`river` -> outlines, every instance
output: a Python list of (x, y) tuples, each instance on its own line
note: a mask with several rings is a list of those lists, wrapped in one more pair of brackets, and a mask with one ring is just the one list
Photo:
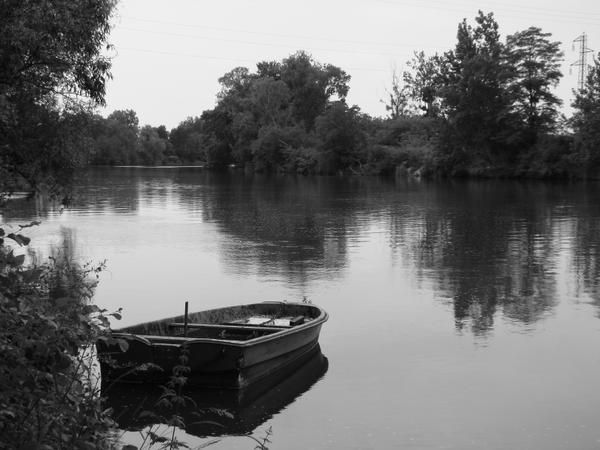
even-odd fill
[[(319, 338), (322, 354), (307, 370), (247, 407), (245, 428), (223, 428), (221, 441), (210, 448), (251, 449), (256, 444), (249, 437), (226, 435), (246, 433), (261, 439), (270, 430), (270, 449), (600, 449), (600, 429), (598, 425), (600, 365), (600, 193), (599, 184), (501, 181), (427, 181), (362, 177), (353, 178), (250, 175), (239, 172), (217, 174), (194, 168), (116, 168), (91, 170), (78, 180), (73, 206), (63, 210), (25, 201), (12, 201), (0, 219), (11, 224), (37, 219), (44, 223), (30, 232), (38, 258), (44, 258), (50, 247), (61, 247), (80, 261), (107, 261), (94, 301), (108, 310), (124, 308), (120, 326), (181, 314), (186, 300), (192, 310), (265, 300), (310, 301), (323, 307), (331, 315)], [(191, 431), (178, 433), (181, 439), (195, 445), (211, 440)], [(136, 443), (137, 433), (125, 433), (124, 439)]]

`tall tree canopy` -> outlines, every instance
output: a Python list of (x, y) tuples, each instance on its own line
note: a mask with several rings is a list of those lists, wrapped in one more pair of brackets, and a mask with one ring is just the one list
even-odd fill
[(445, 53), (442, 61), (441, 74), (441, 84), (442, 110), (448, 120), (455, 137), (466, 146), (483, 153), (498, 147), (499, 139), (506, 125), (509, 103), (506, 87), (510, 74), (502, 58), (504, 47), (500, 40), (498, 25), (491, 13), (486, 15), (480, 11), (476, 19), (476, 26), (472, 27), (465, 19), (459, 24), (455, 49)]
[(598, 170), (600, 167), (600, 53), (594, 61), (594, 65), (589, 70), (584, 88), (576, 92), (576, 97), (572, 105), (575, 110), (572, 120), (572, 124), (576, 134), (576, 139), (577, 147), (581, 162), (592, 170)]
[(106, 81), (109, 77), (110, 61), (105, 53), (107, 36), (110, 29), (110, 18), (116, 4), (116, 0), (59, 0), (48, 2), (32, 0), (3, 0), (0, 9), (0, 191), (10, 190), (17, 183), (27, 183), (30, 188), (51, 190), (67, 182), (77, 161), (73, 156), (74, 146), (67, 145), (75, 136), (68, 125), (72, 115), (78, 116), (85, 98), (95, 104), (104, 102)]
[(218, 102), (215, 108), (202, 114), (201, 137), (199, 141), (205, 148), (206, 157), (215, 165), (223, 165), (232, 162), (240, 164), (252, 163), (266, 170), (275, 170), (285, 163), (283, 152), (303, 145), (312, 139), (308, 135), (314, 135), (316, 121), (332, 101), (344, 101), (349, 89), (348, 83), (350, 78), (343, 70), (330, 64), (324, 65), (314, 61), (310, 55), (302, 50), (280, 61), (264, 61), (257, 64), (257, 70), (253, 73), (243, 67), (235, 68), (219, 79), (221, 90), (217, 96)]
[(530, 139), (534, 139), (539, 132), (545, 132), (554, 129), (558, 112), (558, 108), (562, 102), (552, 91), (558, 84), (562, 76), (560, 68), (564, 53), (560, 50), (560, 42), (549, 40), (551, 33), (543, 33), (541, 29), (536, 27), (531, 27), (507, 37), (506, 54), (507, 61), (514, 72), (509, 86), (510, 94), (515, 112), (525, 127)]

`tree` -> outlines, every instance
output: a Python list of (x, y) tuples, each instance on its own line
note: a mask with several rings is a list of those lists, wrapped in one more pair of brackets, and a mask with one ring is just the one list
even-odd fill
[(436, 55), (432, 57), (426, 57), (424, 52), (416, 52), (412, 60), (407, 63), (410, 70), (403, 72), (403, 79), (408, 97), (422, 110), (425, 117), (436, 117), (439, 113), (439, 92), (440, 88), (439, 84), (440, 78), (440, 58)]
[(139, 134), (139, 122), (135, 111), (131, 110), (115, 110), (106, 119), (98, 118), (94, 136), (94, 156), (92, 160), (93, 164), (108, 165), (126, 165), (137, 164), (141, 162), (139, 152), (140, 149), (138, 136)]
[(189, 117), (171, 131), (169, 140), (172, 145), (174, 156), (178, 162), (193, 162), (205, 160), (205, 150), (202, 145), (203, 137), (205, 132), (204, 127), (204, 121), (198, 117)]
[(386, 89), (387, 99), (385, 100), (381, 100), (389, 114), (391, 119), (394, 119), (409, 114), (409, 96), (408, 89), (409, 91), (408, 85), (402, 86), (402, 82), (395, 69), (392, 71), (392, 82), (391, 91)]
[[(313, 140), (307, 135), (314, 134), (315, 119), (324, 112), (333, 99), (344, 99), (348, 92), (349, 76), (341, 69), (332, 65), (323, 65), (314, 61), (307, 53), (300, 51), (281, 61), (258, 62), (256, 73), (250, 73), (247, 68), (237, 67), (219, 79), (221, 89), (217, 97), (218, 102), (215, 108), (202, 114), (202, 140), (209, 164), (221, 166), (233, 162), (240, 164), (253, 163), (264, 170), (279, 170), (285, 161), (282, 151), (298, 150), (291, 142), (308, 142)], [(280, 135), (291, 141), (282, 144), (279, 140)], [(303, 133), (298, 132), (299, 127), (304, 129)]]
[(363, 159), (362, 155), (366, 142), (366, 137), (360, 126), (360, 109), (355, 106), (350, 108), (343, 102), (339, 101), (331, 104), (316, 120), (316, 132), (320, 139), (323, 164), (322, 171), (329, 173), (345, 169), (356, 171), (362, 170)]
[(555, 128), (558, 109), (562, 102), (552, 91), (558, 84), (562, 76), (560, 66), (563, 59), (563, 53), (560, 49), (560, 42), (549, 40), (551, 33), (543, 33), (541, 29), (536, 27), (531, 27), (507, 37), (506, 52), (507, 61), (514, 72), (513, 77), (509, 84), (509, 89), (514, 111), (524, 125), (529, 141), (533, 141), (540, 132), (548, 132)]
[(480, 11), (476, 19), (477, 25), (472, 27), (464, 20), (459, 24), (455, 49), (444, 54), (441, 63), (441, 79), (440, 96), (442, 100), (442, 112), (447, 119), (452, 137), (457, 144), (469, 150), (472, 157), (475, 153), (484, 160), (489, 160), (495, 152), (500, 153), (506, 149), (505, 137), (509, 130), (509, 117), (510, 103), (507, 94), (507, 84), (510, 76), (510, 72), (503, 58), (504, 47), (500, 40), (497, 23), (492, 13), (485, 15)]
[(315, 62), (309, 54), (303, 51), (298, 52), (283, 60), (281, 64), (281, 80), (285, 82), (291, 92), (292, 114), (296, 120), (303, 123), (306, 129), (311, 131), (314, 127), (316, 117), (324, 111), (331, 97), (335, 96), (337, 100), (344, 100), (349, 90), (348, 85), (350, 78), (343, 70), (330, 64), (324, 65)]
[(600, 53), (592, 66), (589, 70), (584, 88), (576, 92), (576, 96), (572, 105), (575, 110), (571, 123), (575, 132), (577, 151), (580, 158), (580, 162), (592, 169), (597, 170), (600, 165)]
[(141, 163), (149, 165), (155, 165), (163, 163), (168, 145), (168, 139), (162, 138), (159, 132), (159, 128), (157, 128), (147, 125), (141, 129), (139, 134), (140, 150), (139, 158)]
[[(9, 189), (16, 184), (35, 191), (58, 191), (59, 186), (69, 183), (73, 170), (56, 170), (65, 167), (71, 168), (77, 164), (71, 147), (64, 144), (75, 137), (65, 135), (70, 131), (68, 115), (78, 115), (84, 98), (96, 104), (103, 103), (106, 81), (109, 77), (110, 59), (103, 53), (110, 28), (110, 20), (116, 0), (60, 0), (49, 2), (30, 0), (5, 0), (0, 9), (0, 174), (0, 192)], [(47, 163), (50, 158), (54, 163)]]
[(291, 122), (291, 111), (289, 107), (291, 93), (288, 87), (283, 81), (268, 77), (260, 77), (253, 82), (250, 91), (250, 97), (259, 125), (275, 125), (284, 126)]

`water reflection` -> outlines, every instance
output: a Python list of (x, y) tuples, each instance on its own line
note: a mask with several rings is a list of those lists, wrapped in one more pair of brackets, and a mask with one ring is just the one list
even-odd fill
[[(600, 224), (599, 195), (595, 185), (531, 183), (509, 181), (455, 182), (424, 182), (370, 178), (303, 177), (246, 175), (242, 173), (219, 174), (192, 169), (149, 169), (123, 168), (92, 170), (79, 180), (76, 199), (67, 214), (91, 217), (134, 217), (161, 225), (182, 224), (197, 225), (200, 233), (204, 224), (213, 224), (218, 232), (217, 247), (226, 271), (240, 275), (257, 274), (265, 278), (282, 279), (289, 285), (303, 287), (316, 280), (343, 280), (351, 263), (351, 253), (369, 245), (377, 234), (384, 234), (389, 244), (391, 264), (409, 268), (418, 282), (432, 285), (440, 301), (451, 301), (456, 328), (482, 334), (489, 332), (499, 317), (526, 327), (546, 317), (553, 311), (561, 297), (574, 297), (600, 306)], [(59, 213), (19, 200), (12, 203), (1, 218), (8, 221), (31, 217), (50, 217)], [(181, 238), (192, 246), (194, 237), (187, 235)]]
[(103, 388), (107, 406), (114, 409), (113, 415), (120, 428), (130, 431), (137, 431), (155, 423), (167, 423), (169, 418), (174, 414), (181, 416), (185, 425), (184, 429), (189, 434), (200, 437), (213, 436), (244, 435), (249, 434), (308, 391), (324, 376), (328, 368), (328, 361), (318, 346), (293, 365), (241, 390), (220, 390), (184, 389), (183, 393), (188, 399), (185, 406), (175, 411), (160, 405), (158, 401), (162, 392), (159, 388), (150, 388), (146, 385), (133, 385), (117, 384)]

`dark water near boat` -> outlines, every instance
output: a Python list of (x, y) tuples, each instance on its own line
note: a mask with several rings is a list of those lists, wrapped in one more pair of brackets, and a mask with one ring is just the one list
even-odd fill
[[(255, 393), (255, 408), (234, 410), (249, 417), (243, 430), (261, 438), (271, 426), (272, 449), (402, 448), (412, 449), (600, 449), (600, 388), (600, 287), (600, 185), (460, 181), (426, 182), (371, 178), (316, 178), (207, 173), (199, 169), (119, 169), (96, 169), (80, 180), (76, 204), (62, 212), (19, 201), (13, 203), (1, 219), (15, 224), (29, 219), (43, 219), (43, 225), (30, 234), (43, 256), (50, 245), (62, 246), (80, 260), (108, 261), (95, 300), (108, 309), (124, 308), (123, 325), (180, 314), (187, 299), (192, 310), (265, 300), (309, 300), (325, 308), (331, 316), (321, 332), (321, 359), (293, 381), (265, 390), (269, 397)], [(256, 444), (247, 437), (226, 437), (212, 448), (250, 449)], [(179, 438), (196, 445), (206, 441), (190, 431)], [(125, 435), (136, 443), (135, 433)]]

